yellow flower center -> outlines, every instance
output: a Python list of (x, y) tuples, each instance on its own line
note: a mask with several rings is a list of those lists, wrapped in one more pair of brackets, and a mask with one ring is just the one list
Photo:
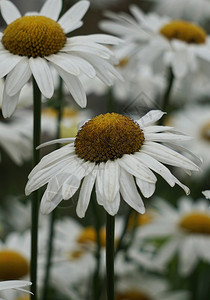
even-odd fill
[(148, 212), (146, 212), (146, 213), (142, 215), (143, 214), (139, 214), (136, 216), (135, 214), (131, 214), (130, 218), (129, 219), (128, 228), (131, 229), (136, 226), (142, 226), (148, 224), (152, 222), (153, 218), (152, 214)]
[(19, 253), (15, 251), (9, 250), (1, 250), (0, 253), (0, 280), (16, 280), (21, 278), (29, 273), (29, 264), (25, 257), (23, 256)]
[(210, 122), (208, 122), (208, 123), (204, 125), (201, 131), (201, 134), (202, 138), (208, 142), (210, 142)]
[(54, 54), (61, 50), (64, 45), (66, 41), (66, 37), (64, 32), (60, 25), (55, 21), (47, 17), (43, 16), (39, 16), (24, 16), (14, 21), (6, 27), (3, 34), (2, 41), (5, 48), (13, 54), (22, 56), (33, 57), (42, 57)]
[(210, 233), (210, 215), (206, 213), (200, 212), (193, 212), (184, 216), (179, 223), (179, 226), (184, 229), (188, 231), (188, 232), (200, 234), (205, 234), (209, 235)]
[[(78, 243), (82, 244), (95, 243), (97, 238), (96, 236), (96, 232), (94, 228), (92, 227), (85, 227), (82, 231), (80, 235), (78, 236), (77, 241)], [(106, 232), (104, 228), (101, 228), (100, 231), (100, 242), (102, 247), (105, 247), (106, 243)]]
[(142, 131), (136, 123), (128, 117), (114, 113), (106, 113), (108, 114), (98, 116), (89, 121), (83, 125), (81, 129), (77, 134), (75, 141), (75, 150), (77, 155), (81, 158), (96, 163), (105, 162), (109, 160), (114, 160), (121, 157), (125, 154), (132, 154), (138, 151), (141, 147), (144, 141), (144, 135)]
[(116, 294), (115, 300), (150, 300), (152, 299), (143, 293), (139, 291), (131, 290), (130, 291), (120, 292)]
[(28, 295), (23, 295), (17, 298), (15, 299), (18, 300), (30, 300), (30, 296)]
[(124, 58), (120, 60), (118, 65), (120, 68), (124, 68), (128, 63), (129, 62), (129, 58), (128, 57), (124, 57)]
[(165, 25), (160, 29), (160, 33), (164, 36), (169, 40), (176, 39), (183, 41), (190, 44), (201, 44), (205, 43), (206, 39), (206, 33), (203, 28), (195, 24), (188, 22), (180, 20), (176, 20), (178, 21), (173, 21)]

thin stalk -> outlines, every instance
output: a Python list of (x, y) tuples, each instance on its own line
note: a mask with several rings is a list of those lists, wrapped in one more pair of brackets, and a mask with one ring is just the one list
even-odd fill
[(114, 97), (112, 88), (109, 88), (107, 95), (107, 112), (110, 113), (115, 112), (116, 108), (115, 100)]
[(95, 271), (93, 275), (93, 300), (97, 300), (100, 298), (101, 288), (100, 272), (101, 258), (101, 240), (100, 236), (101, 224), (101, 219), (99, 213), (99, 206), (97, 205), (96, 194), (94, 188), (91, 195), (91, 200), (94, 218), (94, 224), (96, 232), (96, 250), (95, 254), (96, 260), (96, 266)]
[[(32, 193), (32, 203), (31, 220), (32, 224), (31, 229), (31, 257), (30, 276), (32, 284), (31, 289), (32, 294), (30, 299), (37, 300), (37, 268), (38, 246), (38, 218), (39, 212), (40, 194), (38, 189)], [(33, 98), (34, 106), (33, 115), (34, 113), (33, 119), (34, 123), (33, 130), (33, 167), (39, 163), (40, 157), (40, 150), (36, 150), (36, 146), (40, 145), (41, 139), (41, 93), (39, 89), (35, 80), (33, 78)]]
[[(53, 248), (54, 232), (56, 217), (56, 209), (54, 209), (51, 214), (50, 216), (49, 233), (49, 239), (47, 255), (46, 266), (44, 281), (44, 285), (42, 299), (46, 300), (48, 296), (48, 291), (50, 274), (51, 264), (52, 264)], [(61, 126), (62, 114), (62, 110), (63, 102), (62, 104), (63, 94), (63, 82), (61, 78), (60, 80), (58, 92), (57, 107), (56, 105), (57, 113), (57, 128), (56, 139), (60, 139)], [(59, 144), (58, 143), (57, 148), (59, 148)]]
[(106, 274), (107, 294), (107, 300), (114, 300), (114, 241), (115, 221), (115, 217), (110, 215), (107, 212), (106, 217)]
[[(163, 98), (162, 107), (162, 111), (164, 112), (168, 112), (168, 108), (171, 94), (172, 88), (175, 80), (173, 79), (175, 79), (171, 66), (168, 71), (168, 82)], [(166, 115), (163, 115), (163, 116), (160, 120), (158, 124), (161, 125), (163, 125), (165, 120)]]

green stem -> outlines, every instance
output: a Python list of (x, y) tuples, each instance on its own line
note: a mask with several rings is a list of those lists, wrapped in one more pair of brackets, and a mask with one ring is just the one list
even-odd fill
[(116, 108), (115, 101), (112, 88), (109, 88), (107, 95), (107, 112), (110, 113), (115, 112)]
[[(162, 111), (164, 112), (168, 112), (168, 110), (169, 102), (173, 85), (175, 80), (173, 79), (175, 79), (171, 66), (168, 71), (168, 84), (165, 91), (163, 98), (162, 107)], [(161, 125), (163, 125), (165, 120), (166, 115), (163, 115), (163, 116), (160, 120), (158, 124)]]
[(106, 217), (106, 273), (107, 295), (107, 299), (110, 300), (114, 300), (114, 241), (115, 221), (115, 217), (110, 215), (107, 212)]
[[(40, 199), (39, 190), (37, 190), (32, 193), (32, 210), (31, 215), (32, 221), (31, 219), (32, 224), (31, 229), (31, 257), (30, 276), (32, 284), (31, 289), (32, 294), (30, 299), (37, 300), (37, 272), (38, 240), (38, 225), (39, 205)], [(36, 146), (40, 145), (41, 139), (41, 93), (34, 79), (33, 80), (33, 88), (34, 114), (33, 141), (33, 167), (39, 163), (40, 157), (40, 150), (36, 150)]]
[(99, 213), (99, 206), (97, 205), (96, 194), (94, 188), (91, 195), (91, 200), (94, 218), (95, 222), (96, 238), (96, 250), (95, 254), (96, 260), (96, 266), (95, 271), (93, 275), (93, 298), (94, 300), (98, 300), (100, 298), (101, 288), (100, 274), (101, 254), (101, 240), (100, 236), (101, 224), (101, 219)]
[[(50, 274), (50, 270), (52, 262), (53, 250), (54, 231), (56, 218), (56, 209), (54, 209), (51, 214), (50, 216), (49, 233), (49, 239), (47, 255), (46, 266), (44, 281), (43, 291), (42, 300), (46, 300), (48, 296), (48, 290)], [(56, 105), (57, 111), (57, 128), (56, 139), (60, 139), (60, 132), (62, 116), (62, 112), (63, 86), (63, 82), (61, 78), (60, 80), (58, 92), (57, 107)], [(57, 148), (59, 148), (59, 144), (58, 143)]]

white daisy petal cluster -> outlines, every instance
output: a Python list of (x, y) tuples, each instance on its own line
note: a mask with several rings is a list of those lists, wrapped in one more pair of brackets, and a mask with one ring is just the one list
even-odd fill
[(1, 13), (7, 24), (7, 26), (3, 33), (0, 33), (0, 78), (6, 77), (3, 98), (2, 109), (4, 117), (10, 117), (15, 109), (18, 101), (20, 92), (23, 87), (29, 80), (33, 76), (42, 94), (47, 98), (52, 98), (54, 91), (54, 83), (51, 68), (55, 68), (57, 72), (64, 81), (75, 101), (82, 107), (86, 107), (86, 94), (78, 76), (84, 73), (91, 78), (97, 77), (108, 85), (112, 84), (110, 73), (114, 77), (121, 77), (113, 66), (114, 58), (112, 51), (106, 45), (118, 44), (120, 40), (113, 36), (101, 34), (93, 34), (85, 36), (80, 36), (68, 37), (65, 35), (82, 26), (82, 19), (89, 7), (89, 2), (85, 0), (80, 1), (73, 6), (58, 20), (62, 4), (62, 0), (47, 0), (44, 4), (39, 13), (29, 13), (24, 16), (22, 16), (14, 4), (7, 0), (1, 0), (0, 5)]
[(210, 1), (208, 0), (198, 0), (200, 1), (194, 0), (148, 0), (151, 2), (155, 5), (155, 9), (158, 13), (165, 14), (173, 18), (179, 18), (194, 21), (202, 21), (206, 19), (210, 18)]
[(16, 280), (9, 280), (5, 281), (0, 281), (0, 291), (6, 290), (13, 289), (24, 291), (27, 293), (31, 293), (30, 292), (24, 289), (22, 288), (24, 288), (31, 285), (32, 283), (30, 281)]
[(109, 13), (105, 15), (111, 19), (109, 20), (102, 21), (100, 25), (103, 30), (113, 33), (123, 38), (125, 42), (123, 45), (125, 53), (130, 57), (135, 56), (135, 58), (142, 63), (153, 64), (161, 61), (163, 65), (171, 67), (176, 78), (183, 78), (189, 71), (194, 72), (202, 68), (203, 64), (209, 65), (210, 59), (210, 41), (209, 37), (203, 28), (194, 23), (181, 20), (173, 20), (165, 16), (160, 16), (154, 13), (145, 14), (141, 9), (134, 5), (130, 5), (130, 9), (131, 15), (123, 13)]
[(186, 197), (182, 197), (178, 203), (178, 209), (161, 199), (156, 199), (155, 204), (160, 214), (160, 217), (155, 219), (152, 223), (144, 226), (139, 234), (139, 238), (151, 239), (152, 238), (156, 239), (160, 238), (161, 240), (166, 239), (161, 245), (153, 259), (153, 265), (161, 270), (166, 270), (167, 266), (171, 259), (173, 259), (176, 254), (178, 254), (178, 272), (183, 276), (187, 276), (192, 273), (194, 269), (200, 261), (210, 263), (210, 256), (207, 250), (210, 246), (210, 216), (209, 201), (203, 199), (199, 199), (195, 201), (193, 199)]
[(147, 198), (152, 196), (155, 190), (157, 178), (154, 173), (159, 174), (172, 187), (177, 183), (188, 195), (189, 189), (178, 180), (164, 164), (174, 166), (184, 169), (189, 173), (199, 170), (198, 166), (190, 160), (175, 150), (184, 148), (178, 145), (183, 141), (187, 141), (190, 138), (181, 134), (174, 133), (171, 127), (159, 126), (153, 124), (160, 119), (164, 113), (160, 111), (151, 111), (135, 122), (129, 118), (115, 113), (110, 114), (100, 115), (85, 123), (77, 134), (76, 138), (62, 139), (50, 142), (45, 144), (46, 145), (56, 142), (69, 142), (67, 145), (45, 156), (35, 168), (31, 171), (25, 191), (27, 195), (44, 185), (48, 184), (41, 202), (41, 211), (44, 213), (50, 213), (61, 201), (70, 199), (81, 186), (79, 197), (76, 210), (79, 217), (84, 217), (86, 211), (89, 203), (92, 190), (95, 185), (98, 204), (103, 206), (110, 215), (115, 215), (118, 211), (120, 204), (120, 195), (132, 208), (141, 213), (145, 212), (144, 204), (142, 198), (137, 189), (137, 185), (143, 195)]

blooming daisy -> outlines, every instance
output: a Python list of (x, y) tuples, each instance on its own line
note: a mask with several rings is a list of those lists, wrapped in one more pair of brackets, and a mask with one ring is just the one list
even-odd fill
[(151, 239), (152, 238), (159, 239), (167, 238), (158, 250), (156, 255), (153, 259), (154, 266), (164, 270), (171, 259), (177, 254), (178, 254), (179, 263), (178, 268), (180, 274), (184, 276), (189, 275), (200, 261), (210, 262), (210, 252), (205, 250), (210, 248), (210, 218), (209, 201), (201, 198), (194, 202), (191, 198), (183, 197), (178, 201), (178, 208), (173, 207), (166, 202), (160, 199), (155, 202), (155, 204), (160, 213), (160, 218), (155, 220), (155, 222), (144, 226), (141, 231), (141, 238)]
[(203, 21), (204, 19), (208, 19), (210, 16), (210, 1), (208, 0), (198, 0), (200, 1), (194, 0), (148, 0), (154, 2), (155, 6), (155, 8), (160, 14), (164, 14), (169, 16), (173, 18), (178, 18), (185, 19), (193, 21)]
[(173, 132), (170, 127), (154, 126), (153, 123), (160, 119), (164, 113), (160, 111), (151, 111), (136, 122), (125, 116), (115, 113), (100, 115), (90, 120), (84, 124), (78, 132), (76, 138), (70, 138), (57, 140), (46, 143), (49, 144), (57, 142), (69, 142), (67, 145), (45, 156), (35, 168), (31, 171), (25, 191), (27, 195), (44, 185), (48, 183), (47, 188), (42, 198), (41, 205), (41, 211), (44, 213), (50, 213), (63, 199), (66, 200), (72, 197), (79, 188), (81, 183), (81, 188), (76, 210), (79, 217), (84, 217), (86, 211), (89, 203), (92, 190), (95, 183), (98, 204), (103, 206), (110, 215), (115, 215), (118, 211), (120, 203), (120, 194), (125, 201), (133, 208), (141, 213), (145, 212), (144, 204), (136, 186), (137, 185), (144, 197), (149, 197), (154, 193), (157, 179), (153, 171), (162, 176), (171, 187), (177, 184), (183, 188), (188, 195), (189, 189), (180, 182), (169, 170), (164, 164), (180, 167), (188, 171), (195, 171), (199, 169), (194, 163), (184, 156), (173, 150), (173, 148), (179, 148), (180, 142), (188, 140), (188, 137)]
[(124, 47), (130, 56), (134, 56), (143, 63), (156, 63), (161, 61), (165, 65), (171, 67), (175, 76), (180, 78), (185, 76), (190, 71), (195, 72), (200, 68), (203, 62), (208, 65), (210, 61), (210, 39), (204, 29), (197, 24), (181, 20), (172, 20), (165, 16), (161, 17), (154, 13), (144, 14), (137, 6), (133, 5), (129, 7), (132, 15), (125, 14), (120, 14), (108, 13), (107, 15), (111, 20), (101, 22), (101, 28), (118, 35), (125, 39)]
[(2, 15), (7, 24), (6, 29), (0, 35), (1, 40), (0, 47), (0, 78), (6, 76), (3, 98), (2, 108), (4, 117), (9, 117), (15, 110), (21, 89), (28, 81), (32, 74), (41, 92), (46, 98), (51, 98), (54, 91), (54, 85), (51, 67), (55, 68), (58, 73), (64, 81), (76, 102), (82, 107), (86, 107), (86, 96), (84, 90), (78, 77), (82, 72), (92, 78), (97, 76), (108, 85), (112, 84), (109, 74), (119, 77), (119, 75), (112, 65), (114, 58), (111, 50), (102, 44), (115, 44), (119, 43), (119, 39), (108, 35), (98, 34), (93, 35), (68, 37), (65, 35), (82, 26), (83, 22), (81, 21), (89, 6), (89, 2), (85, 0), (78, 2), (72, 7), (58, 20), (62, 4), (62, 0), (47, 0), (42, 7), (39, 13), (32, 13), (22, 16), (14, 4), (7, 0), (1, 0), (0, 5)]
[(187, 106), (183, 109), (173, 113), (170, 119), (170, 124), (178, 130), (182, 129), (183, 133), (193, 137), (193, 138), (189, 143), (189, 147), (192, 148), (195, 154), (202, 158), (203, 162), (202, 167), (203, 174), (210, 169), (210, 158), (209, 154), (210, 144), (210, 105), (191, 105)]

